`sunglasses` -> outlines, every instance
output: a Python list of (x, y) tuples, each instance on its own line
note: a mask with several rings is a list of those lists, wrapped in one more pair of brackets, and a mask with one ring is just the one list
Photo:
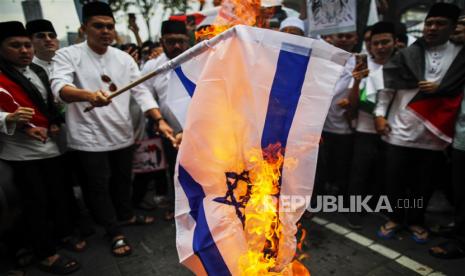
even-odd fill
[(39, 39), (45, 39), (47, 37), (51, 39), (55, 39), (57, 38), (57, 34), (50, 32), (39, 32), (41, 33), (36, 33), (34, 36)]
[(101, 80), (104, 82), (109, 84), (109, 90), (112, 92), (114, 92), (118, 89), (115, 83), (113, 83), (110, 77), (104, 74), (104, 75), (101, 76)]

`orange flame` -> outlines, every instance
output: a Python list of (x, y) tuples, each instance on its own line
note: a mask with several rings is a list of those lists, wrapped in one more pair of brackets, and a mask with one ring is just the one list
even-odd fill
[(260, 6), (261, 0), (224, 0), (218, 14), (214, 22), (210, 25), (202, 28), (195, 33), (196, 39), (198, 41), (211, 38), (238, 24), (253, 26), (257, 23), (257, 18), (260, 14)]
[(296, 260), (287, 266), (282, 270), (278, 271), (278, 265), (277, 261), (279, 242), (282, 232), (282, 225), (279, 219), (278, 213), (279, 181), (283, 164), (285, 160), (283, 154), (283, 149), (279, 143), (278, 144), (270, 145), (264, 150), (256, 150), (252, 151), (249, 159), (250, 168), (249, 172), (250, 180), (252, 186), (251, 191), (250, 198), (245, 208), (245, 224), (244, 228), (248, 247), (247, 253), (240, 257), (239, 262), (240, 270), (243, 275), (310, 275), (303, 265)]

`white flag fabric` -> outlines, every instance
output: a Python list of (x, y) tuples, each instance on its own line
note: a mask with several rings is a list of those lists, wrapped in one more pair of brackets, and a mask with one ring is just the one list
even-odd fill
[[(171, 106), (184, 128), (183, 141), (179, 151), (175, 179), (175, 214), (177, 237), (177, 248), (180, 261), (197, 275), (240, 275), (238, 260), (248, 249), (243, 227), (243, 215), (237, 194), (235, 182), (245, 176), (248, 164), (248, 153), (253, 149), (263, 149), (272, 144), (281, 143), (286, 160), (296, 160), (292, 167), (284, 162), (280, 182), (280, 199), (295, 195), (310, 198), (312, 193), (320, 135), (332, 97), (332, 92), (349, 54), (320, 41), (264, 29), (242, 26), (236, 26), (222, 34), (219, 41), (195, 57), (188, 60), (175, 69), (170, 80)], [(284, 204), (280, 205), (279, 219), (285, 227), (279, 245), (278, 258), (283, 264), (291, 263), (295, 249), (296, 223), (307, 206), (305, 201), (299, 201), (297, 209), (289, 213)]]

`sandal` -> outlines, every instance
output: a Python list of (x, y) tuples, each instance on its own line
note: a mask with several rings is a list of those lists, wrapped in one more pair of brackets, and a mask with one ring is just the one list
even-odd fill
[(410, 225), (409, 230), (412, 234), (412, 236), (411, 236), (414, 241), (419, 244), (424, 244), (428, 242), (429, 240), (429, 234), (427, 230), (422, 227), (418, 226), (411, 226)]
[(384, 223), (377, 232), (377, 236), (380, 238), (385, 239), (392, 239), (396, 234), (396, 233), (402, 229), (402, 226), (399, 224), (395, 224), (395, 226), (387, 227), (387, 225), (389, 222)]
[(12, 269), (14, 270), (9, 270), (6, 275), (9, 276), (24, 276), (26, 275), (26, 271), (22, 269)]
[[(148, 225), (153, 224), (155, 220), (153, 216), (143, 215), (139, 215), (135, 215), (135, 216), (129, 220), (122, 223), (122, 225)], [(131, 220), (135, 219), (134, 220), (134, 221)]]
[(15, 260), (17, 268), (18, 267), (25, 267), (31, 264), (34, 260), (34, 254), (31, 250), (23, 248), (19, 250), (18, 251), (15, 256)]
[[(115, 239), (112, 243), (111, 249), (112, 253), (115, 257), (122, 257), (130, 255), (132, 253), (132, 249), (127, 240), (125, 237), (122, 237)], [(127, 247), (130, 249), (122, 253), (120, 253), (114, 252), (118, 249), (125, 248), (123, 247)]]
[(45, 264), (42, 262), (38, 263), (38, 268), (43, 271), (49, 273), (60, 275), (64, 275), (72, 273), (79, 269), (80, 267), (79, 263), (74, 259), (61, 255), (50, 265)]
[(442, 259), (455, 259), (464, 258), (465, 256), (465, 245), (462, 243), (457, 241), (451, 240), (449, 240), (429, 249), (429, 254), (434, 257)]
[(164, 220), (166, 221), (170, 221), (174, 219), (175, 215), (174, 211), (170, 210), (169, 210), (165, 212), (164, 216)]
[[(66, 238), (61, 241), (61, 246), (66, 249), (75, 252), (82, 252), (87, 248), (87, 244), (85, 240), (81, 239), (76, 236), (73, 235)], [(83, 243), (83, 247), (79, 247), (79, 243), (80, 244)]]

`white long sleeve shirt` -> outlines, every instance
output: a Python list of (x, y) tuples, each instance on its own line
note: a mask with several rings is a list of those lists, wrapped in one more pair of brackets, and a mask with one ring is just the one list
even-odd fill
[[(6, 133), (1, 130), (0, 137), (0, 159), (14, 161), (21, 161), (42, 159), (55, 157), (61, 155), (55, 137), (50, 137), (43, 143), (30, 137), (22, 131), (15, 130), (15, 124)], [(47, 91), (40, 79), (29, 67), (17, 68), (20, 73), (30, 81), (31, 81), (41, 94), (44, 101), (47, 101)]]
[[(368, 68), (370, 71), (368, 77), (363, 79), (359, 87), (365, 87), (367, 95), (376, 95), (380, 90), (384, 88), (382, 65), (378, 64), (371, 59), (368, 59)], [(373, 114), (367, 112), (359, 109), (357, 118), (356, 131), (364, 133), (377, 134), (374, 124), (374, 118)], [(376, 96), (375, 98), (372, 102), (376, 102)]]
[(337, 104), (341, 99), (348, 98), (350, 91), (350, 84), (352, 80), (352, 72), (355, 66), (355, 57), (351, 57), (347, 62), (343, 71), (339, 79), (335, 84), (334, 95), (324, 124), (323, 131), (338, 134), (351, 134), (352, 131), (346, 118), (344, 114), (346, 110)]
[[(133, 127), (129, 110), (130, 96), (134, 98), (144, 112), (159, 107), (150, 92), (144, 86), (140, 85), (133, 88), (130, 92), (124, 93), (114, 98), (108, 106), (95, 108), (88, 113), (84, 113), (84, 109), (90, 104), (86, 102), (75, 102), (67, 105), (66, 114), (67, 135), (68, 147), (77, 150), (96, 152), (109, 151), (124, 148), (134, 143)], [(88, 47), (87, 41), (84, 42), (58, 50), (53, 60), (53, 67), (50, 78), (55, 97), (60, 98), (60, 90), (67, 85), (90, 91), (104, 90), (109, 91), (110, 83), (106, 83), (101, 79), (102, 75), (107, 75), (118, 88), (122, 87), (139, 78), (140, 72), (135, 62), (129, 54), (110, 46), (103, 55), (99, 55)]]
[(35, 56), (34, 57), (32, 62), (42, 67), (46, 72), (49, 77), (50, 75), (50, 73), (52, 69), (53, 63), (52, 65), (52, 61), (46, 61), (39, 58)]
[(9, 113), (8, 112), (4, 112), (0, 110), (0, 133), (10, 135), (14, 134), (15, 124), (8, 125), (6, 122), (6, 117), (7, 117)]
[[(170, 71), (167, 71), (144, 82), (144, 84), (147, 88), (154, 96), (157, 100), (160, 105), (160, 110), (163, 116), (171, 126), (175, 132), (181, 131), (182, 127), (172, 112), (167, 103), (168, 94), (167, 93), (170, 74)], [(169, 61), (168, 57), (164, 53), (155, 59), (150, 60), (146, 63), (142, 69), (142, 74), (144, 75), (153, 71), (161, 65)]]
[[(386, 116), (390, 103), (391, 105), (388, 116), (388, 122), (391, 128), (391, 132), (381, 138), (389, 144), (400, 146), (424, 149), (433, 150), (444, 150), (450, 143), (441, 139), (430, 131), (421, 120), (408, 110), (407, 106), (418, 92), (419, 88), (411, 89), (403, 89), (396, 91), (386, 88), (379, 92), (376, 107), (374, 111), (374, 116)], [(449, 42), (442, 45), (425, 50), (425, 80), (440, 83), (444, 77), (447, 71), (462, 47)]]

